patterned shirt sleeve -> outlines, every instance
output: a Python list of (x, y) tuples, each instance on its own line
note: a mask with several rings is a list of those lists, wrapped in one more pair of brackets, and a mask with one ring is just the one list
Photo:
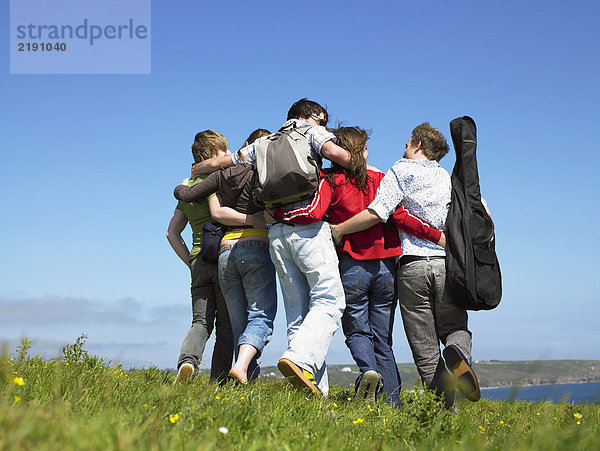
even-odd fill
[(253, 143), (249, 145), (244, 147), (231, 155), (232, 162), (235, 164), (239, 164), (243, 163), (250, 164), (254, 164), (256, 159), (255, 148), (256, 145), (259, 140), (258, 140)]
[(321, 151), (322, 147), (327, 141), (331, 140), (335, 143), (337, 141), (335, 135), (322, 126), (311, 126), (307, 131), (307, 136), (309, 143), (314, 151), (321, 155)]
[(389, 217), (404, 198), (404, 194), (400, 185), (400, 178), (396, 171), (397, 169), (396, 164), (386, 173), (379, 186), (375, 198), (368, 208), (374, 211), (380, 218), (385, 223)]

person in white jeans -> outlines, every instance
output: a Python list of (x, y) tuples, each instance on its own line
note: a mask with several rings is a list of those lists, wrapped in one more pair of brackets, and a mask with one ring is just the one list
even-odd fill
[[(288, 323), (288, 347), (278, 364), (278, 368), (292, 385), (299, 390), (307, 390), (319, 396), (328, 394), (328, 383), (325, 360), (334, 333), (339, 327), (345, 304), (345, 297), (338, 269), (338, 261), (328, 224), (321, 221), (308, 225), (298, 225), (274, 224), (269, 232), (270, 254), (281, 284)], [(317, 103), (304, 98), (293, 104), (288, 112), (287, 121), (283, 127), (294, 126), (312, 126), (305, 131), (315, 159), (326, 158), (344, 167), (350, 164), (350, 153), (337, 145), (335, 136), (324, 127), (328, 121), (327, 111)], [(233, 154), (210, 159), (195, 165), (193, 174), (212, 171), (240, 163), (254, 164), (256, 160), (256, 146), (260, 139)], [(284, 205), (284, 209), (309, 206), (310, 200)]]
[[(274, 224), (269, 231), (270, 253), (278, 275), (284, 299), (288, 329), (288, 346), (282, 358), (293, 363), (313, 375), (317, 386), (323, 396), (327, 396), (329, 387), (325, 359), (334, 334), (338, 330), (345, 305), (345, 295), (338, 268), (338, 261), (329, 226), (326, 222), (319, 221), (311, 224), (297, 225)], [(303, 374), (310, 380), (311, 375)]]

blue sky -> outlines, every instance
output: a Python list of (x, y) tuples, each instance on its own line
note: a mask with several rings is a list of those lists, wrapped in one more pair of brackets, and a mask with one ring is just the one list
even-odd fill
[[(413, 2), (379, 1), (277, 2), (152, 2), (151, 75), (9, 75), (9, 31), (0, 34), (6, 54), (0, 69), (2, 142), (0, 249), (0, 340), (8, 340), (13, 348), (22, 334), (34, 339), (34, 350), (52, 355), (83, 332), (88, 335), (88, 348), (114, 360), (139, 365), (175, 366), (180, 344), (190, 324), (189, 273), (170, 248), (164, 234), (175, 205), (171, 189), (189, 174), (193, 136), (208, 127), (224, 133), (234, 151), (254, 128), (278, 129), (293, 101), (306, 96), (327, 106), (332, 120), (372, 129), (369, 162), (385, 171), (400, 157), (412, 127), (429, 120), (450, 139), (448, 124), (455, 116), (472, 115), (478, 126), (478, 157), (482, 192), (492, 211), (497, 231), (497, 249), (503, 273), (504, 297), (497, 310), (470, 314), (474, 359), (600, 359), (599, 205), (600, 191), (600, 4), (596, 2)], [(264, 351), (263, 364), (274, 364), (284, 350), (285, 326), (281, 301), (273, 340)], [(397, 313), (394, 350), (399, 363), (413, 361)], [(334, 364), (352, 362), (339, 331), (327, 359)], [(2, 23), (9, 25), (8, 2), (1, 3)], [(452, 150), (441, 165), (451, 171), (455, 159)]]

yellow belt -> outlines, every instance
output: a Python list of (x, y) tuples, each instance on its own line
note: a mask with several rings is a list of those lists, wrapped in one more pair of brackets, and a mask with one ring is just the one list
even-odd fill
[(223, 236), (222, 241), (240, 239), (240, 238), (253, 236), (268, 237), (268, 230), (262, 229), (246, 228), (248, 229), (242, 229), (230, 231)]

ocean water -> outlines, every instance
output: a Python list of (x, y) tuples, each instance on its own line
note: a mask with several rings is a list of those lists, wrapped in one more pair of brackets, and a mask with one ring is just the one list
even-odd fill
[(481, 389), (481, 393), (482, 397), (498, 400), (546, 401), (555, 403), (563, 401), (579, 403), (600, 403), (600, 383), (586, 383), (582, 384), (563, 384), (536, 386), (530, 386), (514, 388), (495, 388)]

